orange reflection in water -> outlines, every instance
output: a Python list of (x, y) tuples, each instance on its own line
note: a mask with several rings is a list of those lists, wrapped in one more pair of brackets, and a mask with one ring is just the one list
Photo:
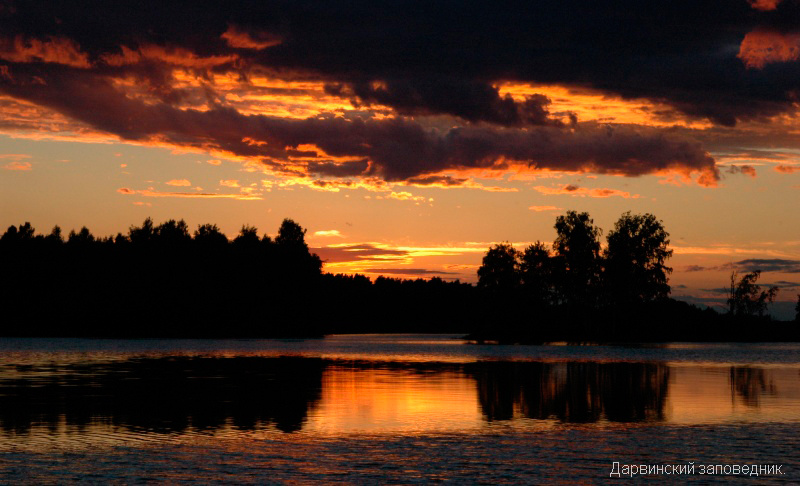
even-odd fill
[(697, 424), (731, 422), (783, 422), (800, 420), (800, 369), (739, 366), (679, 366), (673, 365), (667, 406), (670, 422), (677, 424)]
[(315, 410), (310, 413), (303, 431), (329, 433), (411, 433), (461, 432), (482, 426), (482, 416), (478, 405), (477, 392), (474, 381), (462, 373), (447, 371), (428, 373), (410, 370), (378, 368), (369, 369), (344, 366), (333, 366), (324, 371), (322, 397)]

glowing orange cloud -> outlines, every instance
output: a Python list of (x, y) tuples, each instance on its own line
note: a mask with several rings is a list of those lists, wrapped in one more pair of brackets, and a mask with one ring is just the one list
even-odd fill
[(190, 181), (186, 179), (174, 179), (165, 183), (165, 184), (173, 186), (190, 186), (192, 185)]
[(748, 0), (748, 2), (752, 8), (763, 11), (767, 11), (776, 10), (778, 5), (782, 0)]
[(0, 40), (0, 58), (13, 62), (27, 63), (34, 62), (43, 62), (54, 63), (81, 68), (87, 68), (91, 65), (86, 54), (81, 51), (79, 45), (71, 39), (50, 37), (44, 40), (36, 39), (23, 39), (20, 35), (12, 39)]
[(639, 195), (615, 189), (601, 188), (590, 189), (577, 186), (572, 184), (557, 187), (535, 186), (533, 189), (545, 195), (567, 195), (583, 197), (600, 198), (605, 198), (617, 196), (624, 198), (639, 198)]
[(227, 187), (236, 188), (240, 187), (239, 181), (237, 180), (232, 179), (228, 180), (220, 180), (220, 185)]
[(547, 205), (543, 206), (531, 206), (527, 209), (537, 212), (552, 211), (558, 210), (562, 210), (563, 208), (558, 207), (550, 205)]
[(28, 171), (32, 170), (32, 164), (28, 162), (22, 161), (12, 161), (2, 167), (7, 170), (22, 171)]
[(135, 64), (144, 61), (160, 61), (171, 65), (189, 68), (207, 69), (236, 61), (238, 57), (234, 55), (227, 55), (203, 57), (187, 49), (176, 47), (165, 47), (153, 44), (145, 44), (135, 50), (123, 45), (120, 54), (107, 54), (102, 57), (103, 62), (111, 66), (121, 66)]
[(282, 39), (278, 36), (274, 34), (266, 32), (260, 32), (255, 35), (241, 29), (234, 25), (229, 25), (228, 30), (220, 36), (227, 42), (229, 46), (236, 48), (251, 49), (259, 50), (268, 48), (282, 43)]
[(774, 167), (774, 170), (781, 173), (790, 174), (800, 171), (800, 166), (782, 165), (778, 165)]
[(698, 129), (710, 128), (713, 124), (702, 120), (692, 120), (680, 115), (668, 105), (650, 100), (640, 99), (625, 99), (619, 96), (585, 88), (515, 82), (503, 82), (498, 87), (501, 95), (509, 95), (520, 103), (527, 96), (538, 94), (546, 96), (551, 100), (550, 111), (554, 113), (569, 113), (575, 115), (579, 122), (620, 123), (635, 124), (658, 127), (671, 127), (677, 125)]
[[(433, 187), (441, 189), (465, 188), (482, 190), (490, 192), (518, 192), (517, 188), (510, 187), (486, 186), (470, 178), (461, 178), (448, 175), (427, 175), (411, 178), (405, 181), (403, 185), (418, 187)], [(458, 171), (467, 174), (468, 170)]]
[(782, 33), (765, 30), (756, 30), (747, 34), (741, 43), (738, 55), (748, 68), (755, 68), (760, 69), (771, 63), (796, 61), (800, 56), (800, 33)]
[[(419, 202), (427, 200), (424, 196), (415, 196), (411, 193), (403, 191), (397, 192), (392, 191), (386, 198), (395, 199), (405, 201), (407, 200), (412, 201), (417, 201)], [(381, 196), (377, 196), (377, 198), (381, 198)], [(429, 200), (432, 201), (432, 198)]]
[(313, 236), (318, 237), (343, 237), (343, 235), (337, 230), (321, 230), (313, 233)]
[(263, 199), (259, 195), (247, 193), (241, 194), (228, 194), (206, 193), (193, 193), (171, 192), (161, 192), (150, 189), (140, 190), (135, 190), (124, 187), (117, 190), (118, 193), (128, 195), (140, 195), (146, 197), (191, 198), (217, 198), (243, 200), (259, 200)]

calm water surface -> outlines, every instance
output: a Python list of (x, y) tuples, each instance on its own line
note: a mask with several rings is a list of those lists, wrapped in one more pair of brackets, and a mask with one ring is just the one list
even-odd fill
[(466, 344), (452, 335), (348, 335), (316, 340), (136, 340), (0, 339), (0, 482), (117, 482), (198, 480), (202, 482), (291, 482), (400, 483), (441, 481), (501, 483), (592, 482), (608, 479), (613, 461), (630, 464), (780, 464), (784, 474), (767, 477), (685, 476), (671, 480), (712, 481), (800, 482), (800, 344), (677, 344), (637, 347), (593, 346), (482, 346)]

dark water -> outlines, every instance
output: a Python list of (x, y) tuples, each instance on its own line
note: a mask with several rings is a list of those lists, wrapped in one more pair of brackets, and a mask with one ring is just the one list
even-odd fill
[[(302, 341), (215, 341), (0, 339), (0, 481), (29, 483), (177, 481), (222, 482), (293, 482), (398, 483), (442, 481), (499, 483), (594, 482), (608, 479), (613, 464), (695, 464), (695, 474), (660, 478), (675, 481), (800, 482), (800, 344), (679, 344), (643, 347), (582, 346), (481, 346), (465, 344), (451, 336), (361, 335)], [(699, 465), (781, 465), (780, 472), (765, 476), (699, 475)]]

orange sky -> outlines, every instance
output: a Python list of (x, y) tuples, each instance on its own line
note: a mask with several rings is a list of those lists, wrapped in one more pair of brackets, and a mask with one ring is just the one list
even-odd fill
[[(654, 213), (672, 235), (673, 294), (713, 304), (724, 299), (718, 289), (725, 286), (731, 266), (747, 268), (743, 261), (765, 262), (764, 282), (782, 286), (779, 300), (792, 301), (800, 286), (800, 235), (795, 216), (800, 208), (800, 123), (792, 101), (764, 98), (767, 89), (780, 91), (778, 71), (793, 69), (798, 59), (800, 33), (769, 25), (770, 13), (793, 7), (777, 2), (742, 2), (735, 14), (764, 23), (736, 25), (738, 35), (718, 37), (710, 28), (705, 44), (687, 34), (686, 41), (709, 47), (740, 84), (715, 87), (732, 94), (718, 100), (712, 90), (699, 92), (680, 60), (659, 58), (660, 48), (639, 47), (654, 60), (640, 75), (662, 80), (661, 69), (675, 77), (675, 88), (653, 93), (636, 84), (635, 77), (615, 79), (600, 67), (592, 75), (526, 76), (529, 58), (507, 60), (515, 69), (480, 75), (466, 71), (457, 78), (440, 74), (456, 66), (440, 65), (431, 73), (414, 58), (399, 58), (394, 69), (362, 65), (356, 53), (339, 59), (362, 77), (308, 53), (325, 44), (310, 44), (289, 30), (197, 17), (215, 24), (200, 39), (153, 37), (147, 15), (119, 24), (136, 42), (103, 30), (109, 40), (81, 38), (80, 16), (73, 26), (66, 10), (50, 34), (31, 30), (12, 13), (0, 42), (0, 219), (4, 226), (30, 221), (43, 233), (57, 223), (67, 230), (85, 225), (98, 235), (116, 233), (145, 219), (185, 218), (190, 225), (215, 222), (231, 237), (246, 223), (272, 233), (286, 216), (308, 228), (308, 241), (326, 261), (326, 271), (473, 281), (483, 253), (494, 242), (510, 241), (519, 246), (554, 239), (553, 219), (567, 210), (588, 211), (606, 232), (623, 211)], [(615, 62), (626, 61), (633, 44), (624, 44)], [(550, 51), (531, 51), (547, 63)], [(330, 43), (342, 34), (330, 25)], [(449, 48), (430, 39), (429, 48)]]

